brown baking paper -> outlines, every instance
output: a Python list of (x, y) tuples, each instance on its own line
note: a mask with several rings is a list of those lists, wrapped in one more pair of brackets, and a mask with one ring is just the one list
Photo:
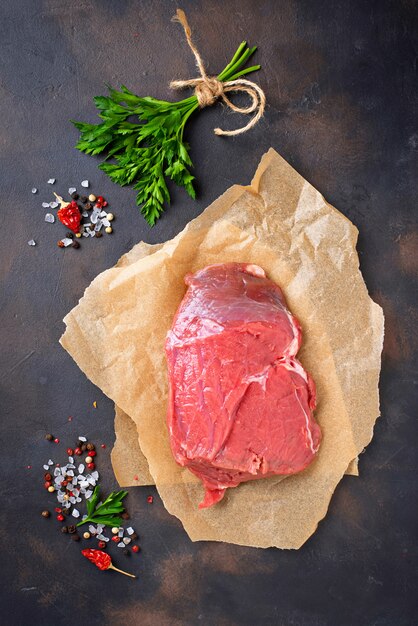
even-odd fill
[[(383, 334), (383, 316), (381, 308), (370, 299), (359, 269), (356, 249), (357, 229), (274, 151), (270, 150), (262, 159), (250, 187), (233, 186), (172, 240), (151, 251), (146, 244), (139, 244), (114, 267), (98, 276), (86, 291), (79, 304), (64, 320), (68, 328), (60, 341), (91, 380), (103, 390), (135, 422), (140, 446), (166, 508), (180, 519), (192, 540), (216, 540), (261, 547), (298, 548), (308, 539), (326, 513), (332, 493), (351, 463), (371, 440), (374, 424), (379, 412), (378, 385)], [(305, 340), (298, 356), (317, 384), (318, 407), (315, 414), (322, 430), (323, 439), (317, 459), (303, 473), (284, 479), (276, 477), (249, 482), (228, 491), (222, 502), (208, 509), (197, 510), (204, 491), (201, 484), (188, 470), (177, 465), (172, 457), (165, 419), (167, 400), (167, 374), (164, 353), (164, 340), (176, 310), (185, 292), (184, 275), (211, 263), (237, 261), (259, 264), (284, 291), (289, 307), (301, 322)]]

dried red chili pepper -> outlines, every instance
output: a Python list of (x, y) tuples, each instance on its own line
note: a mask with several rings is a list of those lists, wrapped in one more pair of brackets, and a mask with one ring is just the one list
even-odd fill
[(100, 550), (92, 549), (85, 549), (80, 552), (93, 563), (101, 570), (104, 571), (110, 569), (112, 569), (130, 577), (135, 578), (137, 577), (132, 574), (127, 573), (113, 566), (110, 556), (106, 553)]
[(78, 207), (76, 202), (74, 201), (66, 205), (64, 203), (57, 213), (59, 220), (69, 229), (74, 233), (78, 233), (80, 229), (81, 215)]

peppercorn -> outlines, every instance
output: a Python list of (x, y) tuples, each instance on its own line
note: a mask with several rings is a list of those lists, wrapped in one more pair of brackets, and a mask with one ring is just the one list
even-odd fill
[(105, 549), (107, 547), (105, 542), (103, 541), (99, 541), (98, 543), (98, 547), (101, 549)]
[(61, 240), (57, 242), (57, 246), (61, 248), (64, 248), (65, 246), (64, 244)]
[(77, 542), (80, 541), (80, 536), (77, 534), (72, 534), (71, 537), (72, 540)]
[(95, 450), (92, 450), (89, 452), (89, 456), (94, 457), (97, 455), (97, 454)]
[(91, 210), (93, 208), (93, 204), (89, 202), (86, 202), (85, 207), (86, 210)]
[(85, 539), (89, 539), (91, 536), (90, 532), (87, 531), (83, 533), (83, 538)]
[(61, 507), (55, 507), (55, 512), (58, 513), (62, 513), (62, 511)]
[(82, 233), (81, 232), (77, 232), (79, 233), (76, 233), (76, 238), (81, 238), (82, 237)]
[(73, 192), (71, 195), (71, 198), (74, 200), (78, 200), (79, 198), (79, 194), (77, 192)]
[(123, 548), (123, 554), (126, 556), (130, 556), (130, 552), (129, 550), (125, 548), (124, 550)]
[(76, 526), (74, 525), (69, 525), (68, 527), (68, 531), (71, 535), (72, 534), (76, 533)]
[(95, 202), (96, 200), (96, 196), (94, 194), (90, 194), (88, 198), (90, 202)]
[(97, 198), (97, 202), (102, 204), (104, 201), (104, 197), (102, 196), (98, 196)]
[(80, 196), (80, 200), (84, 205), (88, 200), (87, 196), (86, 196), (82, 195), (84, 196)]
[(52, 481), (52, 475), (49, 473), (45, 473), (44, 476), (45, 480), (48, 481)]
[(45, 439), (49, 441), (53, 441), (54, 439), (53, 435), (49, 433), (45, 435)]
[(81, 449), (78, 446), (76, 449), (75, 447), (74, 453), (75, 455), (80, 456), (82, 453)]
[(61, 513), (57, 515), (56, 519), (61, 522), (64, 521), (64, 515), (63, 517), (62, 513)]
[(110, 539), (114, 542), (119, 542), (120, 537), (119, 539), (119, 537), (115, 535), (116, 536), (114, 536)]
[(87, 468), (91, 470), (94, 470), (95, 469), (95, 465), (92, 461), (91, 463), (87, 463)]
[(114, 216), (113, 213), (109, 213), (106, 215), (106, 219), (109, 221), (113, 221), (114, 220)]
[(136, 553), (138, 553), (140, 549), (139, 546), (135, 545), (133, 546), (132, 547), (132, 551)]
[(96, 231), (95, 236), (97, 238), (98, 238), (102, 237), (102, 233), (100, 231)]
[(125, 512), (121, 514), (122, 519), (127, 520), (128, 520), (130, 519), (130, 515), (126, 512)]
[(87, 456), (85, 459), (86, 464), (87, 463), (91, 463), (93, 462), (93, 458), (91, 456)]
[(43, 510), (45, 511), (42, 511), (41, 515), (45, 518), (49, 518), (50, 516), (50, 512), (47, 510)]
[(53, 493), (55, 491), (55, 487), (51, 485), (51, 486), (48, 487), (48, 492)]
[(105, 228), (105, 232), (108, 234), (110, 234), (114, 231), (113, 230), (111, 226), (109, 226)]
[(111, 532), (113, 533), (111, 534), (117, 535), (119, 531), (119, 527), (112, 527)]
[(95, 445), (93, 443), (89, 442), (88, 441), (86, 448), (87, 446), (87, 450), (92, 451), (96, 450), (95, 449)]
[(72, 244), (72, 248), (78, 249), (79, 247), (80, 249), (80, 245), (79, 242), (75, 241)]
[(131, 536), (130, 534), (130, 537), (133, 541), (137, 539), (138, 539), (138, 535), (135, 531)]
[(72, 232), (67, 232), (66, 235), (67, 238), (73, 239), (74, 237), (74, 233)]
[(85, 443), (82, 443), (81, 447), (81, 451), (84, 452), (87, 450), (87, 447)]
[(44, 483), (44, 487), (47, 489), (49, 489), (49, 486), (50, 488), (52, 484), (51, 481), (47, 481)]
[(67, 480), (63, 480), (65, 481), (62, 481), (61, 485), (62, 487), (66, 487), (68, 485), (68, 481)]
[(61, 529), (61, 533), (66, 534), (68, 534), (68, 528), (67, 526), (63, 526)]

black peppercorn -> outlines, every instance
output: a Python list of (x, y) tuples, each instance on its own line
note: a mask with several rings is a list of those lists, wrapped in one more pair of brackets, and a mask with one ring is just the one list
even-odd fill
[(86, 447), (87, 447), (88, 452), (89, 451), (91, 451), (95, 450), (95, 445), (93, 443), (89, 442), (88, 442)]
[(80, 201), (84, 204), (88, 201), (88, 197), (83, 195), (84, 196), (80, 196)]
[(73, 241), (72, 246), (72, 247), (76, 249), (80, 248), (80, 245), (78, 241)]
[(74, 525), (69, 525), (68, 528), (68, 532), (71, 534), (73, 534), (77, 532), (76, 526)]
[(66, 235), (67, 238), (73, 239), (74, 237), (74, 233), (70, 232), (67, 232)]
[(50, 512), (46, 510), (42, 511), (41, 515), (45, 518), (49, 518), (50, 516)]
[(72, 534), (71, 539), (74, 541), (80, 541), (80, 536), (77, 534)]
[(130, 515), (126, 512), (125, 512), (121, 514), (122, 519), (127, 520), (128, 520), (130, 519)]
[(53, 435), (49, 433), (45, 435), (45, 439), (49, 441), (53, 441), (54, 439)]
[(98, 230), (95, 234), (95, 237), (99, 238), (102, 237), (102, 233), (99, 231)]
[(61, 533), (66, 534), (68, 533), (68, 528), (67, 526), (63, 526), (61, 529)]
[(93, 204), (89, 202), (86, 202), (85, 207), (86, 210), (91, 210), (93, 208)]
[(81, 446), (82, 453), (83, 451), (84, 453), (87, 449), (87, 447), (85, 443), (84, 442)]
[(130, 536), (130, 537), (133, 541), (139, 538), (138, 537), (138, 536), (136, 532), (135, 532), (131, 535)]
[(78, 200), (79, 198), (79, 194), (77, 192), (73, 192), (71, 195), (71, 198), (74, 200)]

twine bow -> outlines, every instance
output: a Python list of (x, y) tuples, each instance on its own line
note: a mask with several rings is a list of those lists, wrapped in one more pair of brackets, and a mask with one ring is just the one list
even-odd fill
[[(172, 80), (169, 86), (174, 89), (182, 89), (188, 87), (194, 87), (194, 91), (198, 101), (200, 108), (212, 105), (219, 97), (232, 111), (243, 114), (248, 114), (257, 111), (253, 118), (243, 127), (235, 130), (228, 131), (217, 128), (214, 129), (215, 134), (229, 136), (238, 135), (246, 132), (251, 128), (256, 125), (264, 113), (266, 101), (265, 95), (262, 89), (255, 83), (246, 79), (241, 78), (234, 80), (222, 82), (215, 77), (207, 75), (202, 59), (191, 38), (191, 30), (185, 14), (183, 10), (177, 8), (176, 15), (172, 20), (180, 23), (183, 27), (188, 44), (195, 57), (196, 63), (200, 73), (200, 77), (194, 79), (184, 80)], [(246, 107), (240, 107), (233, 104), (225, 94), (229, 92), (244, 92), (248, 94), (251, 99), (251, 104)]]

